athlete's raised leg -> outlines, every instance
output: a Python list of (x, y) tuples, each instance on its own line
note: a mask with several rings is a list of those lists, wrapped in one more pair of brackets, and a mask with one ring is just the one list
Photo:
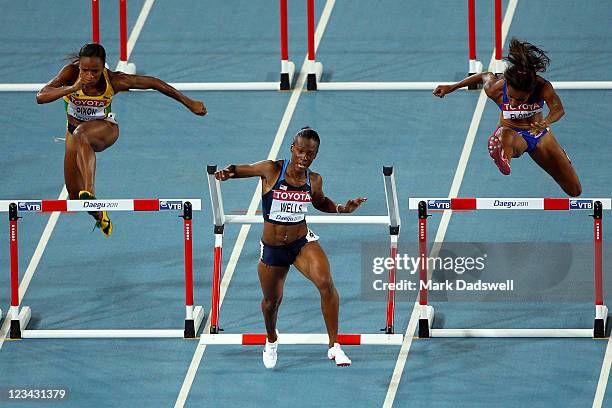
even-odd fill
[(550, 174), (563, 190), (567, 194), (572, 197), (578, 197), (582, 192), (581, 184), (574, 167), (564, 150), (559, 144), (551, 131), (544, 135), (530, 155), (535, 162), (549, 174)]
[(488, 144), (488, 149), (490, 155), (501, 172), (505, 175), (509, 175), (511, 171), (510, 166), (511, 159), (519, 157), (525, 152), (528, 146), (526, 141), (515, 131), (510, 128), (501, 126), (489, 137)]
[(72, 134), (68, 133), (66, 139), (66, 151), (64, 165), (64, 169), (66, 185), (71, 199), (77, 199), (80, 191), (85, 190), (95, 195), (95, 181), (96, 159), (95, 153), (100, 152), (113, 145), (119, 136), (119, 131), (117, 125), (108, 121), (102, 120), (85, 122), (76, 127)]

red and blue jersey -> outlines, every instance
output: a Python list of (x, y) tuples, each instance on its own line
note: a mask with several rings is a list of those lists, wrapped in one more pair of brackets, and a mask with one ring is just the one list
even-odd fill
[(503, 98), (502, 102), (499, 106), (503, 114), (504, 119), (517, 120), (529, 118), (543, 111), (544, 100), (531, 96), (527, 102), (519, 104), (518, 106), (512, 106), (507, 95), (507, 88), (506, 83), (504, 80), (503, 94)]

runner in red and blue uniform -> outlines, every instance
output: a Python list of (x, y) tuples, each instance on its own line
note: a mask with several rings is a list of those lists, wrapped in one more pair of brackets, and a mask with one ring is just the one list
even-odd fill
[[(513, 38), (510, 42), (508, 59), (509, 65), (502, 75), (495, 75), (490, 72), (475, 74), (455, 84), (436, 87), (432, 94), (441, 98), (457, 89), (467, 86), (482, 83), (487, 96), (497, 104), (501, 111), (499, 125), (489, 138), (488, 145), (489, 153), (502, 174), (509, 175), (511, 171), (510, 165), (511, 159), (519, 157), (525, 152), (529, 153), (533, 160), (550, 175), (569, 196), (575, 197), (581, 194), (581, 184), (572, 163), (553, 135), (549, 126), (565, 115), (563, 105), (552, 84), (537, 74), (546, 70), (550, 61), (545, 52), (533, 45)], [(546, 117), (542, 116), (545, 102), (549, 111)]]

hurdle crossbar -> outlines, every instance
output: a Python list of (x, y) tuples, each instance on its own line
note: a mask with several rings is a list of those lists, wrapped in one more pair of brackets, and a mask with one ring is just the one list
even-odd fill
[[(0, 200), (0, 212), (9, 212), (10, 265), (11, 269), (11, 305), (9, 311), (11, 321), (10, 334), (10, 339), (35, 338), (102, 338), (113, 337), (117, 338), (134, 337), (172, 337), (195, 338), (201, 324), (204, 314), (201, 306), (194, 306), (193, 295), (193, 284), (192, 239), (193, 235), (192, 220), (192, 211), (201, 209), (201, 201), (197, 199), (117, 199), (95, 200), (18, 200)], [(18, 231), (17, 224), (21, 213), (44, 213), (57, 211), (66, 212), (106, 211), (175, 211), (182, 212), (183, 224), (185, 279), (185, 325), (184, 330), (26, 330), (31, 317), (31, 307), (20, 305), (19, 292)]]
[[(611, 210), (611, 198), (583, 198), (579, 199), (561, 198), (409, 198), (409, 209), (418, 210), (419, 270), (419, 300), (420, 312), (418, 332), (419, 338), (442, 337), (577, 337), (606, 338), (608, 310), (603, 301), (602, 240), (602, 216), (603, 210)], [(564, 211), (574, 210), (583, 211), (593, 211), (594, 261), (594, 278), (595, 317), (592, 329), (433, 329), (434, 309), (428, 302), (426, 282), (430, 279), (431, 274), (427, 271), (427, 218), (431, 216), (428, 211), (460, 211), (493, 210), (541, 210)]]
[[(231, 215), (225, 214), (219, 179), (218, 181), (215, 176), (217, 165), (208, 165), (206, 169), (211, 200), (215, 239), (212, 287), (212, 297), (210, 335), (200, 335), (200, 344), (243, 344), (242, 336), (264, 336), (265, 343), (265, 335), (218, 334), (222, 330), (219, 326), (220, 291), (223, 236), (225, 224), (244, 224), (263, 223), (263, 217), (251, 215)], [(401, 223), (396, 188), (393, 171), (393, 167), (384, 166), (383, 171), (387, 208), (387, 215), (381, 216), (350, 216), (346, 215), (324, 216), (307, 216), (307, 223), (332, 224), (384, 224), (389, 226), (390, 238), (390, 251), (391, 259), (396, 260), (397, 246)], [(367, 341), (380, 342), (371, 344), (401, 344), (401, 340), (397, 343), (392, 343), (390, 339), (397, 341), (402, 335), (394, 335), (395, 292), (390, 290), (388, 296), (386, 321), (385, 334), (362, 334), (349, 336), (360, 336)], [(328, 339), (327, 334), (281, 334), (281, 342), (290, 341), (286, 344), (327, 344)], [(395, 265), (389, 271), (389, 283), (395, 284)], [(342, 337), (347, 340), (353, 337)], [(391, 284), (387, 287), (395, 287)]]
[(420, 201), (426, 202), (427, 210), (441, 211), (442, 210), (458, 210), (462, 211), (479, 210), (555, 210), (586, 211), (593, 210), (596, 201), (601, 202), (603, 210), (608, 210), (612, 209), (611, 198), (583, 198), (579, 199), (567, 198), (409, 198), (409, 210), (418, 210)]

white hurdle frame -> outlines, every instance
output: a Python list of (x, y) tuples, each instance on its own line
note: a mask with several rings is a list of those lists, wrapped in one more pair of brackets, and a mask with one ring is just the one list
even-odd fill
[[(263, 223), (263, 216), (237, 215), (227, 215), (224, 211), (223, 202), (219, 180), (215, 179), (216, 165), (208, 165), (207, 169), (208, 183), (210, 192), (213, 217), (215, 239), (210, 334), (201, 333), (200, 344), (211, 345), (226, 345), (231, 344), (254, 345), (264, 345), (266, 340), (266, 334), (221, 334), (219, 324), (220, 292), (221, 270), (223, 235), (225, 224), (244, 224)], [(387, 215), (381, 216), (346, 216), (342, 215), (322, 216), (307, 216), (307, 223), (312, 224), (365, 224), (388, 225), (390, 237), (390, 250), (391, 258), (395, 260), (397, 252), (397, 245), (400, 229), (400, 219), (396, 188), (393, 171), (393, 167), (384, 166), (383, 171), (387, 208)], [(388, 291), (386, 328), (380, 330), (386, 333), (360, 334), (338, 334), (339, 344), (352, 345), (366, 344), (371, 345), (402, 345), (403, 335), (394, 333), (395, 291)], [(280, 333), (278, 339), (279, 344), (328, 344), (328, 334), (298, 333)], [(395, 282), (395, 266), (389, 272), (389, 282)]]
[[(87, 338), (180, 338), (191, 339), (195, 338), (204, 316), (202, 307), (193, 305), (193, 280), (192, 247), (193, 230), (192, 225), (192, 212), (201, 210), (201, 200), (197, 199), (116, 199), (94, 200), (0, 200), (0, 212), (9, 212), (9, 221), (11, 277), (10, 339), (36, 339), (46, 338), (50, 339)], [(26, 329), (31, 317), (31, 310), (29, 306), (21, 306), (19, 296), (18, 237), (17, 223), (20, 218), (19, 213), (77, 212), (98, 211), (102, 210), (111, 212), (120, 211), (181, 211), (183, 220), (185, 275), (185, 313), (186, 313), (184, 330), (178, 329), (118, 329), (104, 330), (90, 329), (86, 330), (54, 329), (50, 330), (40, 329)]]
[[(608, 309), (603, 302), (602, 279), (602, 210), (612, 210), (612, 198), (582, 198), (578, 199), (562, 198), (409, 198), (409, 210), (418, 210), (419, 228), (418, 227), (420, 265), (419, 286), (419, 303), (420, 309), (418, 333), (418, 338), (445, 337), (535, 338), (584, 338), (601, 339), (606, 338)], [(420, 282), (430, 280), (431, 274), (427, 269), (427, 219), (430, 215), (428, 210), (439, 211), (509, 210), (593, 211), (594, 227), (595, 318), (593, 329), (569, 328), (550, 329), (542, 328), (516, 329), (433, 329), (434, 313), (434, 308), (428, 304), (427, 291)]]

